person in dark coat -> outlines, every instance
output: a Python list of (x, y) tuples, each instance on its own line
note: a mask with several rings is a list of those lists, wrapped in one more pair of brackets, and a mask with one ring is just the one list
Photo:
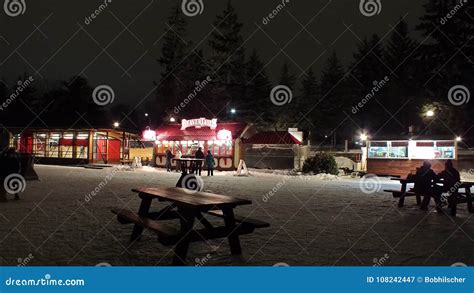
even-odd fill
[[(196, 175), (197, 175), (201, 176), (202, 168), (203, 161), (196, 161)], [(195, 158), (198, 159), (205, 159), (205, 156), (203, 152), (201, 147), (199, 147), (195, 154)]]
[(167, 172), (171, 172), (171, 159), (174, 157), (170, 150), (167, 150), (166, 153), (166, 164)]
[[(8, 176), (12, 174), (19, 174), (21, 171), (21, 166), (19, 158), (14, 148), (10, 148), (3, 152), (0, 156), (0, 201), (5, 201), (6, 199), (5, 181)], [(19, 199), (18, 194), (15, 194), (15, 199)]]
[(461, 183), (460, 172), (454, 168), (452, 160), (447, 160), (445, 164), (445, 169), (437, 175), (442, 180), (443, 186), (436, 186), (436, 191), (439, 195), (440, 199), (443, 194), (448, 194), (448, 201), (455, 199), (450, 196), (456, 194)]
[(417, 169), (415, 177), (415, 182), (414, 191), (419, 195), (423, 196), (423, 200), (420, 209), (423, 210), (428, 210), (428, 207), (431, 197), (433, 197), (437, 205), (437, 209), (440, 209), (441, 201), (440, 197), (436, 191), (435, 192), (434, 186), (439, 179), (435, 172), (431, 168), (431, 164), (426, 160), (421, 167)]
[(214, 157), (209, 149), (206, 157), (206, 161), (208, 172), (207, 176), (213, 176), (214, 165), (215, 165)]

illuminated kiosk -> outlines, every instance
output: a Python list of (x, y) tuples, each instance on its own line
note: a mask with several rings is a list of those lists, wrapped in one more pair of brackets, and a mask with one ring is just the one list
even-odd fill
[[(217, 119), (196, 118), (198, 119), (184, 119), (180, 123), (174, 123), (162, 126), (154, 131), (149, 130), (145, 130), (142, 138), (146, 141), (155, 140), (154, 155), (155, 166), (160, 167), (165, 167), (166, 163), (166, 151), (171, 149), (172, 155), (178, 156), (178, 149), (184, 157), (194, 157), (196, 151), (201, 147), (205, 155), (209, 149), (215, 158), (215, 168), (218, 170), (233, 170), (237, 168), (242, 155), (242, 138), (248, 134), (250, 128), (248, 124), (239, 122), (226, 122), (218, 123)], [(176, 162), (172, 161), (173, 167)]]
[(369, 140), (363, 152), (367, 159), (367, 173), (379, 175), (389, 175), (405, 177), (410, 173), (415, 173), (417, 167), (421, 166), (424, 161), (430, 161), (432, 168), (437, 173), (443, 170), (446, 160), (451, 159), (456, 167), (457, 164), (458, 154), (457, 140)]

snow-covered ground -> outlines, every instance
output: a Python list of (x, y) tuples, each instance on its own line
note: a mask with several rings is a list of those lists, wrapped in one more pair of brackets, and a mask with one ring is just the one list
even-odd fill
[[(416, 207), (414, 198), (407, 199), (405, 207), (400, 209), (391, 194), (383, 192), (384, 188), (399, 188), (397, 182), (378, 178), (360, 187), (360, 179), (344, 178), (325, 180), (325, 176), (285, 176), (283, 172), (268, 173), (251, 170), (252, 177), (234, 177), (231, 172), (217, 172), (214, 177), (203, 176), (205, 190), (253, 200), (253, 205), (238, 207), (236, 213), (270, 222), (272, 226), (241, 237), (244, 256), (231, 257), (226, 239), (217, 240), (206, 243), (192, 243), (188, 257), (190, 265), (271, 265), (282, 263), (290, 265), (450, 265), (454, 263), (474, 264), (474, 219), (464, 206), (460, 207), (456, 218), (434, 212), (422, 212)], [(128, 241), (132, 227), (120, 225), (110, 209), (128, 207), (138, 210), (139, 198), (130, 190), (137, 187), (174, 186), (180, 175), (150, 168), (133, 171), (116, 171), (112, 168), (97, 170), (74, 167), (35, 166), (41, 181), (28, 182), (21, 201), (0, 202), (0, 265), (95, 265), (103, 262), (112, 265), (168, 265), (173, 257), (170, 249), (158, 243), (154, 234), (146, 230), (142, 240), (129, 247)], [(99, 190), (97, 195), (91, 195), (92, 190)], [(375, 191), (369, 194), (362, 191)]]

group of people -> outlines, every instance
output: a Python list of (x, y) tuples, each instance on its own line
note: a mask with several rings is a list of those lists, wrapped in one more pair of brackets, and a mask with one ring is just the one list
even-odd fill
[[(446, 193), (450, 196), (451, 194), (456, 193), (461, 180), (459, 171), (455, 169), (451, 160), (445, 162), (445, 169), (437, 175), (432, 169), (431, 164), (427, 161), (423, 162), (423, 165), (417, 169), (414, 179), (415, 184), (413, 190), (415, 192), (423, 197), (421, 205), (421, 210), (428, 210), (428, 206), (431, 198), (433, 198), (436, 204), (436, 208), (439, 212), (445, 203), (442, 199), (442, 195)], [(436, 184), (442, 181), (442, 185)]]
[[(213, 154), (208, 149), (207, 155), (204, 154), (201, 147), (199, 147), (194, 156), (197, 159), (204, 160), (202, 161), (196, 161), (194, 166), (193, 171), (197, 175), (201, 176), (203, 166), (203, 162), (205, 162), (208, 170), (207, 176), (213, 176), (214, 174), (215, 163)], [(166, 151), (166, 164), (167, 172), (172, 172), (172, 165), (171, 160), (174, 159), (182, 159), (182, 154), (179, 148), (174, 156), (170, 149)], [(178, 173), (181, 169), (181, 162), (178, 160), (176, 162), (176, 170)]]

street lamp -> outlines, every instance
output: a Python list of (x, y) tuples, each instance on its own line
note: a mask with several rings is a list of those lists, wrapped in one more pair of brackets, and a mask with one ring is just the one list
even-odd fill
[(145, 113), (145, 117), (148, 117), (150, 115), (147, 113)]
[(169, 121), (172, 122), (176, 122), (176, 119), (173, 117), (171, 117)]
[(230, 110), (231, 114), (235, 114), (236, 113), (236, 109), (234, 108), (233, 108)]
[(457, 138), (456, 136), (456, 140), (457, 142), (461, 142), (462, 141), (462, 137), (458, 136)]
[(118, 122), (114, 122), (113, 124), (114, 128), (118, 128), (120, 125), (120, 123)]
[(360, 138), (362, 141), (366, 141), (368, 139), (368, 135), (364, 133), (363, 132), (360, 136)]
[(433, 110), (429, 110), (426, 112), (426, 116), (429, 117), (433, 117), (435, 114)]

